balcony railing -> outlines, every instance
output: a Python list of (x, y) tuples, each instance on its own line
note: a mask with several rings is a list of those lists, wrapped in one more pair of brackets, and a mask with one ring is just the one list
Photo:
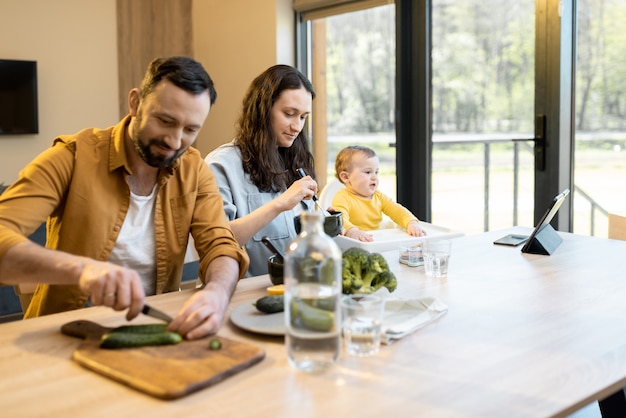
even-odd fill
[[(494, 144), (513, 143), (513, 224), (518, 225), (518, 217), (520, 154), (521, 149), (533, 155), (534, 151), (532, 144), (533, 138), (532, 136), (498, 134), (498, 135), (471, 134), (465, 135), (441, 135), (433, 134), (433, 143), (435, 147), (439, 144), (446, 144), (450, 145), (459, 144), (483, 144), (484, 195), (484, 204), (483, 219), (484, 231), (489, 231), (489, 216), (490, 188), (491, 148)], [(574, 184), (573, 187), (574, 194), (588, 203), (590, 207), (590, 217), (589, 221), (590, 229), (589, 234), (594, 237), (595, 234), (596, 216), (601, 215), (608, 219), (608, 211), (604, 208), (586, 192)], [(591, 140), (595, 138), (593, 135), (583, 135), (577, 140)]]
[[(492, 147), (497, 144), (512, 144), (513, 150), (512, 160), (513, 178), (513, 201), (512, 214), (513, 224), (517, 226), (519, 215), (520, 169), (520, 156), (523, 151), (533, 155), (533, 137), (529, 135), (511, 134), (500, 134), (433, 134), (433, 143), (434, 147), (442, 146), (475, 144), (482, 145), (483, 153), (482, 162), (484, 182), (483, 199), (483, 230), (488, 232), (490, 223), (490, 191), (492, 156)], [(588, 193), (577, 186), (573, 184), (573, 194), (576, 198), (588, 203), (590, 208), (589, 235), (595, 235), (597, 215), (608, 219), (608, 211), (604, 208)], [(336, 136), (329, 137), (329, 142), (348, 143), (388, 143), (390, 147), (395, 147), (395, 137), (391, 134), (386, 135), (370, 135)], [(599, 135), (583, 134), (577, 136), (577, 140), (584, 141), (597, 139)], [(606, 140), (622, 140), (624, 135), (611, 136), (601, 135), (600, 137)]]

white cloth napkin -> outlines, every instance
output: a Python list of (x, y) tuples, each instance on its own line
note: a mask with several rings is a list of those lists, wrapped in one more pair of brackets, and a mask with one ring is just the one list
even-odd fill
[(384, 310), (384, 314), (382, 330), (382, 343), (389, 345), (395, 341), (408, 335), (438, 319), (448, 311), (448, 306), (438, 299), (431, 297), (425, 297), (417, 299), (393, 299), (387, 298)]

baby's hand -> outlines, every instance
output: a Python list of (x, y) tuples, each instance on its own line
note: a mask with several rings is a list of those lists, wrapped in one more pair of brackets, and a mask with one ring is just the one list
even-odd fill
[(418, 237), (427, 235), (426, 231), (422, 229), (417, 221), (411, 221), (407, 226), (407, 231), (408, 235)]
[(355, 239), (359, 241), (366, 242), (371, 242), (373, 241), (373, 237), (372, 235), (358, 229), (359, 228), (353, 227), (348, 230), (345, 235), (350, 238)]

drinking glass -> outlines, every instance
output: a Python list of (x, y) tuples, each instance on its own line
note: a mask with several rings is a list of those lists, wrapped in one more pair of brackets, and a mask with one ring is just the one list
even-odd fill
[(425, 272), (428, 276), (437, 277), (446, 277), (448, 272), (450, 254), (451, 252), (451, 240), (439, 239), (441, 240), (433, 240), (425, 241), (422, 246)]
[(384, 300), (381, 296), (373, 294), (369, 295), (363, 295), (355, 294), (343, 296), (341, 302), (343, 326), (342, 327), (345, 344), (348, 353), (360, 357), (371, 356), (378, 353), (381, 341), (381, 335), (383, 315)]

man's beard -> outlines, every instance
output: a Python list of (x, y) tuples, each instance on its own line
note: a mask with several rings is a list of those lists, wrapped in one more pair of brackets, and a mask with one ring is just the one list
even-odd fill
[[(133, 136), (131, 139), (137, 152), (144, 161), (149, 165), (156, 168), (167, 168), (172, 164), (184, 153), (185, 149), (177, 150), (175, 154), (169, 158), (162, 155), (158, 155), (151, 152), (151, 146), (156, 146), (158, 147), (169, 148), (162, 140), (155, 139), (145, 140), (139, 128), (140, 123), (137, 123), (133, 132)], [(137, 122), (140, 122), (139, 117)]]
[(161, 155), (157, 155), (151, 152), (151, 146), (153, 145), (168, 148), (163, 141), (153, 139), (146, 143), (145, 144), (141, 137), (133, 138), (134, 147), (143, 160), (149, 165), (156, 168), (167, 168), (177, 160), (184, 151), (185, 150), (178, 150), (172, 157), (166, 157)]

